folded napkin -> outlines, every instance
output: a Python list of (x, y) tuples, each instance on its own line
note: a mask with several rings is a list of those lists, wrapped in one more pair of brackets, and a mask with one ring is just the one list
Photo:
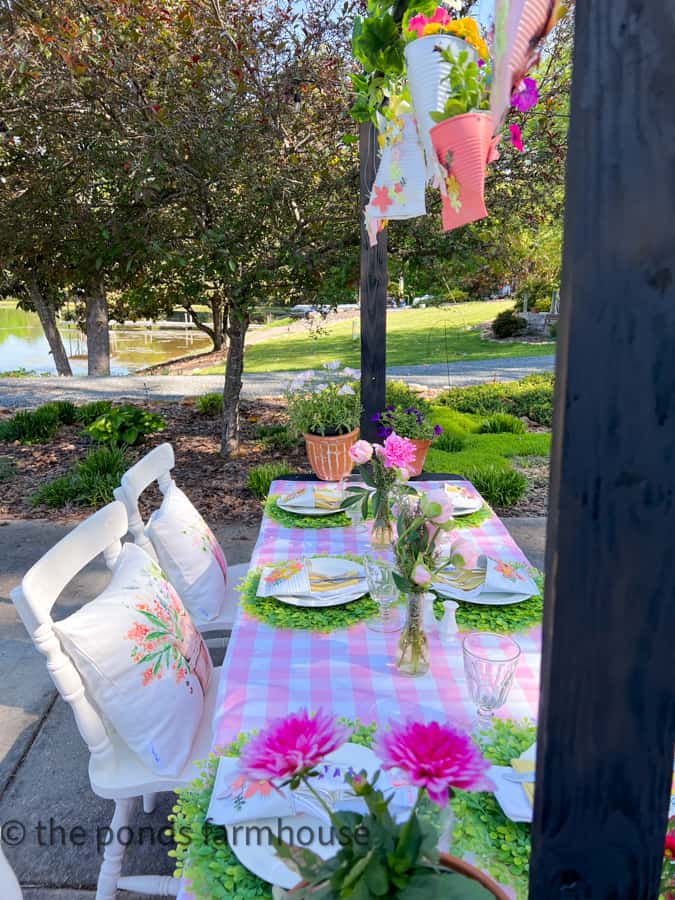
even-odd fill
[(263, 567), (257, 591), (257, 597), (273, 597), (308, 595), (311, 589), (308, 571), (303, 561), (290, 561), (284, 563)]
[(310, 558), (301, 561), (291, 561), (274, 566), (265, 567), (262, 572), (257, 592), (258, 597), (305, 597), (318, 595), (327, 600), (348, 595), (353, 599), (353, 595), (360, 596), (359, 591), (365, 592), (367, 588), (363, 566), (359, 563), (339, 558), (322, 557), (314, 559)]
[[(518, 758), (511, 761), (511, 768), (518, 774), (533, 773), (536, 767), (536, 742)], [(535, 782), (522, 782), (521, 786), (531, 807), (533, 807)]]
[(339, 489), (327, 487), (302, 486), (278, 498), (282, 505), (295, 509), (339, 509), (342, 498)]
[(536, 584), (528, 574), (525, 564), (488, 558), (483, 556), (479, 556), (476, 569), (454, 568), (438, 573), (434, 578), (434, 589), (445, 596), (460, 600), (473, 599), (482, 594), (515, 594), (524, 599), (539, 593)]

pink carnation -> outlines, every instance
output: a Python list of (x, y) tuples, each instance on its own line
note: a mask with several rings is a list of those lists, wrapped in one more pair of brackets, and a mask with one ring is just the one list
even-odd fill
[(465, 790), (490, 788), (486, 774), (489, 764), (468, 735), (453, 728), (449, 723), (443, 724), (434, 721), (427, 724), (410, 722), (403, 724), (392, 722), (390, 731), (380, 734), (376, 751), (382, 760), (382, 768), (387, 769), (398, 769), (405, 773), (411, 785), (425, 788), (431, 800), (441, 807), (445, 807), (448, 801), (450, 788)]
[(252, 780), (257, 781), (291, 777), (314, 767), (327, 755), (339, 748), (349, 737), (349, 730), (338, 724), (335, 717), (320, 710), (311, 717), (304, 708), (286, 718), (275, 720), (264, 730), (245, 745), (240, 755), (240, 769)]
[(416, 457), (416, 447), (409, 439), (398, 436), (394, 431), (384, 440), (383, 451), (384, 466), (387, 468), (411, 469), (414, 465)]

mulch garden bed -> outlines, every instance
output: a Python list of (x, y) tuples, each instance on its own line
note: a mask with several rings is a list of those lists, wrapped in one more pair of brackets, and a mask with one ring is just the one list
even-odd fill
[[(150, 402), (142, 406), (163, 416), (167, 425), (163, 432), (149, 436), (142, 446), (128, 450), (129, 466), (153, 447), (167, 440), (173, 445), (176, 457), (175, 479), (211, 524), (257, 525), (261, 517), (262, 504), (246, 487), (248, 469), (264, 463), (286, 461), (293, 472), (310, 473), (303, 444), (284, 450), (272, 449), (255, 436), (261, 426), (280, 424), (285, 421), (283, 400), (271, 398), (242, 403), (240, 447), (238, 453), (225, 460), (219, 454), (221, 421), (198, 413), (191, 399), (176, 403)], [(0, 522), (15, 519), (44, 519), (76, 522), (92, 512), (89, 508), (73, 505), (58, 509), (42, 506), (32, 506), (29, 499), (38, 486), (65, 473), (95, 445), (82, 434), (82, 426), (60, 426), (54, 441), (43, 445), (0, 444), (0, 459), (10, 460), (15, 466), (15, 474), (0, 483)], [(526, 495), (516, 507), (497, 511), (501, 516), (546, 516), (547, 505), (548, 465), (545, 460), (527, 460), (523, 466), (516, 465), (528, 477), (529, 487)], [(141, 511), (146, 517), (159, 503), (159, 491), (154, 485), (141, 497)], [(0, 410), (0, 418), (11, 415), (15, 410)]]

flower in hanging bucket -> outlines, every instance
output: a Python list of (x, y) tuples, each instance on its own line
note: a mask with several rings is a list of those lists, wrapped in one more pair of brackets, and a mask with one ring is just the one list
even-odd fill
[(336, 718), (320, 709), (313, 717), (304, 708), (282, 719), (277, 719), (246, 744), (240, 753), (240, 769), (252, 780), (267, 780), (283, 778), (294, 780), (314, 769), (327, 756), (345, 743), (349, 736), (349, 730), (338, 723)]
[(412, 39), (438, 34), (452, 34), (464, 40), (477, 51), (480, 58), (486, 61), (489, 57), (489, 50), (487, 44), (481, 35), (479, 27), (475, 19), (471, 17), (464, 17), (453, 20), (445, 8), (439, 6), (430, 17), (419, 12), (409, 20), (407, 28), (407, 38)]
[(535, 79), (530, 77), (525, 77), (518, 87), (511, 95), (511, 106), (521, 112), (526, 112), (538, 103), (538, 91)]
[(448, 723), (443, 724), (433, 721), (427, 724), (410, 722), (405, 723), (391, 722), (389, 731), (380, 734), (376, 751), (382, 760), (384, 769), (397, 769), (404, 773), (410, 784), (425, 789), (430, 799), (440, 807), (446, 807), (453, 788), (462, 790), (489, 789), (490, 783), (486, 776), (489, 764), (471, 738)]
[(510, 139), (512, 144), (518, 152), (522, 153), (524, 149), (521, 132), (519, 125), (515, 123), (509, 124)]

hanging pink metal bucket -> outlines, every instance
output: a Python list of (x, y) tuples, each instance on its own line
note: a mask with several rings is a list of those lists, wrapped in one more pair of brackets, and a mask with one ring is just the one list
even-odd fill
[(555, 0), (524, 0), (523, 6), (511, 50), (510, 68), (511, 80), (511, 89), (515, 88), (536, 61), (538, 45), (555, 24), (559, 3)]
[(442, 223), (445, 232), (488, 216), (484, 200), (484, 192), (486, 165), (492, 148), (492, 123), (489, 113), (471, 112), (442, 122), (431, 129), (430, 134), (435, 153), (446, 174), (447, 196), (442, 196)]

